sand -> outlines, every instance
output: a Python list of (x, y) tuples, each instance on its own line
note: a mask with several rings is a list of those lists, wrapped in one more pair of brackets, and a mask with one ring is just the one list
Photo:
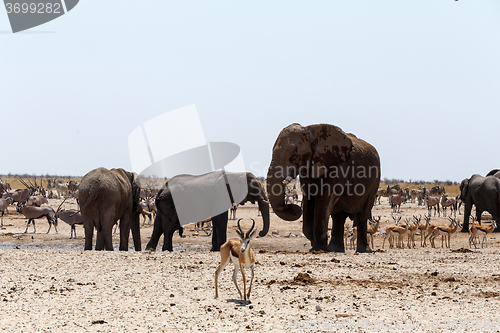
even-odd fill
[[(60, 221), (57, 235), (53, 229), (47, 236), (48, 225), (45, 219), (37, 222), (37, 233), (24, 234), (25, 219), (12, 215), (4, 219), (5, 228), (0, 231), (0, 330), (7, 332), (84, 332), (267, 331), (279, 332), (290, 331), (392, 332), (401, 330), (425, 332), (500, 331), (500, 271), (498, 234), (488, 235), (488, 248), (469, 249), (468, 234), (457, 233), (452, 236), (450, 249), (441, 247), (441, 242), (436, 240), (436, 248), (420, 247), (420, 239), (417, 235), (417, 248), (410, 249), (381, 249), (384, 226), (392, 222), (390, 207), (384, 202), (374, 207), (374, 215), (382, 215), (382, 227), (374, 239), (376, 252), (369, 254), (356, 254), (350, 248), (344, 253), (308, 253), (310, 244), (302, 234), (300, 221), (286, 223), (271, 213), (271, 228), (268, 237), (254, 239), (251, 244), (256, 255), (255, 278), (249, 303), (241, 301), (232, 280), (232, 267), (226, 267), (219, 281), (219, 299), (215, 299), (214, 273), (220, 259), (219, 253), (209, 253), (210, 239), (202, 232), (198, 235), (187, 226), (184, 239), (174, 234), (174, 252), (110, 252), (82, 251), (84, 242), (82, 226), (77, 227), (78, 239), (69, 240), (70, 228)], [(243, 217), (245, 226), (250, 224), (249, 218), (257, 219), (257, 226), (262, 226), (256, 207), (245, 205), (237, 211), (238, 218)], [(425, 209), (414, 204), (404, 204), (399, 215), (406, 217), (425, 213)], [(153, 227), (147, 225), (141, 229), (144, 249)], [(229, 235), (234, 236), (235, 221), (229, 221)], [(446, 222), (446, 218), (435, 217), (433, 223)], [(60, 200), (51, 200), (49, 205), (56, 208)], [(116, 249), (119, 239), (117, 234), (114, 239)], [(238, 272), (239, 287), (244, 287)]]

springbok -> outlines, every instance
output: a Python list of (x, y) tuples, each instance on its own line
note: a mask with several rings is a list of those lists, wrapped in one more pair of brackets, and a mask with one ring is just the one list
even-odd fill
[[(220, 273), (231, 260), (234, 265), (233, 281), (241, 297), (245, 302), (250, 297), (251, 289), (254, 277), (254, 270), (255, 260), (254, 253), (250, 246), (250, 242), (256, 233), (255, 226), (255, 222), (252, 218), (253, 224), (249, 231), (245, 234), (242, 230), (240, 224), (241, 219), (239, 219), (237, 223), (239, 239), (230, 239), (223, 244), (220, 249), (221, 261), (215, 272), (215, 297), (218, 298), (218, 277)], [(242, 276), (244, 288), (243, 296), (237, 284), (237, 270), (239, 266)], [(248, 295), (246, 292), (246, 280), (244, 270), (250, 268), (252, 274), (248, 291)]]
[(395, 225), (391, 225), (387, 227), (386, 228), (386, 234), (383, 241), (383, 245), (382, 248), (384, 248), (385, 242), (385, 240), (389, 238), (389, 240), (390, 248), (394, 247), (393, 241), (391, 241), (392, 237), (397, 236), (398, 236), (398, 242), (395, 247), (402, 247), (403, 243), (403, 237), (406, 232), (407, 232), (408, 226), (406, 223), (405, 226), (401, 227), (398, 225), (400, 220), (401, 220), (401, 216), (400, 216), (396, 219), (393, 215), (393, 219), (395, 220)]
[(232, 205), (230, 209), (230, 218), (228, 219), (232, 220), (236, 220), (236, 213), (238, 206), (236, 203), (232, 203)]
[(471, 243), (474, 244), (475, 248), (477, 248), (475, 241), (475, 238), (481, 236), (479, 235), (483, 235), (483, 239), (481, 245), (481, 249), (485, 243), (487, 248), (487, 238), (486, 236), (491, 233), (496, 229), (497, 225), (496, 226), (496, 221), (493, 221), (492, 225), (488, 227), (480, 225), (475, 224), (471, 226), (470, 231), (471, 234), (469, 238), (469, 245), (471, 248)]
[(355, 249), (356, 249), (357, 231), (357, 226), (356, 226), (352, 228), (351, 233), (352, 234), (349, 240), (349, 248), (354, 250)]
[(368, 240), (370, 244), (370, 240), (371, 242), (371, 248), (374, 249), (373, 240), (373, 236), (378, 230), (380, 224), (380, 220), (381, 218), (379, 215), (378, 218), (372, 219), (369, 220), (375, 222), (373, 223), (369, 223), (369, 225), (367, 227), (367, 237), (368, 235), (370, 239)]
[(424, 218), (426, 222), (425, 223), (421, 223), (421, 221), (422, 215), (419, 215), (419, 217), (413, 216), (413, 218), (415, 222), (418, 226), (419, 231), (420, 229), (421, 243), (421, 247), (425, 247), (426, 245), (426, 238), (425, 234), (430, 224), (430, 217), (426, 216), (424, 216)]
[(406, 222), (409, 227), (408, 226), (407, 239), (407, 244), (408, 248), (415, 248), (415, 234), (419, 226), (418, 223), (418, 221), (414, 220), (414, 223), (411, 223), (411, 219), (408, 219), (404, 222)]
[(344, 234), (343, 236), (344, 240), (344, 244), (347, 244), (347, 240), (350, 234), (349, 230), (349, 226), (346, 225), (344, 229)]
[(432, 247), (434, 248), (435, 246), (434, 239), (439, 235), (443, 236), (442, 237), (442, 246), (443, 248), (443, 243), (446, 239), (445, 238), (447, 235), (447, 247), (450, 248), (450, 242), (451, 234), (455, 232), (458, 228), (459, 227), (459, 223), (454, 219), (450, 217), (449, 218), (452, 224), (451, 226), (437, 226), (433, 229), (432, 233), (429, 238)]

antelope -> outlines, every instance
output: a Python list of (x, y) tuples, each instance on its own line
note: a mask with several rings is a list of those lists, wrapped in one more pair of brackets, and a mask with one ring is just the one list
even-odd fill
[[(445, 227), (449, 227), (445, 225), (438, 225), (432, 224), (430, 223), (431, 219), (431, 218), (430, 214), (429, 216), (424, 216), (428, 225), (427, 227), (427, 231), (424, 237), (424, 246), (426, 246), (426, 240), (428, 237), (430, 241), (430, 235), (431, 237), (433, 233), (436, 228), (440, 226)], [(431, 245), (432, 247), (432, 244)]]
[(344, 244), (348, 243), (347, 242), (347, 240), (350, 234), (349, 230), (349, 226), (345, 226), (344, 231), (344, 236), (343, 234), (344, 240)]
[[(477, 221), (477, 220), (476, 216), (471, 215), (470, 218), (472, 222), (473, 223), (469, 224), (469, 234), (471, 231), (471, 227), (474, 225), (478, 224)], [(476, 241), (479, 241), (479, 237), (477, 233), (476, 234), (473, 238), (472, 240), (475, 244)]]
[[(235, 268), (234, 269), (232, 278), (241, 298), (245, 301), (250, 297), (251, 289), (254, 276), (254, 271), (255, 259), (253, 250), (250, 246), (250, 242), (256, 233), (255, 226), (255, 222), (252, 218), (253, 224), (249, 231), (245, 234), (242, 230), (240, 224), (241, 219), (239, 219), (237, 223), (239, 239), (230, 239), (220, 247), (221, 261), (215, 272), (215, 298), (218, 298), (218, 277), (220, 273), (231, 260)], [(243, 296), (237, 284), (237, 272), (238, 266), (241, 272), (244, 286)], [(246, 281), (244, 271), (247, 267), (251, 269), (251, 277), (250, 284), (247, 295), (246, 291)]]
[(149, 210), (149, 205), (144, 201), (140, 201), (138, 207), (138, 213), (144, 217), (144, 221), (142, 225), (142, 227), (145, 225), (146, 221), (146, 217), (148, 217), (150, 222), (149, 225), (151, 224), (151, 218), (152, 214)]
[(421, 216), (422, 218), (421, 214), (418, 218), (415, 216), (413, 216), (413, 217), (415, 221), (418, 226), (419, 231), (420, 229), (421, 243), (421, 247), (425, 247), (426, 245), (426, 238), (425, 234), (427, 230), (430, 225), (430, 217), (426, 216), (424, 216), (424, 218), (426, 222), (422, 224), (421, 221)]
[(18, 207), (22, 204), (31, 193), (32, 191), (29, 189), (18, 189), (20, 190), (15, 190), (11, 195), (11, 197), (13, 201), (13, 203), (17, 202), (18, 203)]
[(400, 205), (403, 203), (404, 199), (402, 195), (396, 194), (394, 194), (390, 196), (390, 202), (391, 206), (393, 209), (393, 213), (396, 213), (396, 206), (397, 208), (397, 213), (399, 213)]
[(355, 227), (353, 227), (351, 231), (352, 233), (350, 240), (349, 238), (350, 249), (355, 249), (357, 236), (357, 226)]
[(376, 201), (378, 201), (379, 206), (381, 203), (380, 204), (381, 197), (389, 197), (389, 196), (386, 190), (383, 190), (383, 189), (379, 187), (376, 197)]
[(483, 235), (483, 240), (481, 244), (481, 248), (483, 248), (483, 246), (486, 242), (486, 248), (487, 246), (487, 238), (486, 236), (491, 233), (496, 229), (497, 225), (496, 226), (496, 221), (492, 221), (494, 222), (488, 227), (475, 224), (471, 226), (470, 231), (471, 234), (469, 238), (469, 245), (471, 248), (471, 243), (474, 244), (475, 248), (477, 248), (476, 244), (474, 240), (475, 238), (481, 236), (479, 235)]
[(392, 241), (391, 243), (391, 237), (396, 236), (398, 236), (398, 242), (396, 246), (397, 247), (402, 247), (404, 234), (407, 232), (408, 226), (406, 223), (402, 228), (398, 224), (401, 219), (401, 216), (397, 219), (393, 217), (395, 221), (396, 225), (391, 225), (386, 228), (386, 235), (385, 235), (382, 248), (384, 248), (385, 242), (386, 239), (389, 238), (390, 248), (394, 246)]
[(450, 248), (450, 242), (451, 234), (455, 232), (458, 228), (458, 222), (454, 219), (450, 217), (449, 218), (452, 224), (451, 226), (436, 226), (432, 232), (429, 239), (433, 248), (435, 248), (434, 239), (439, 235), (443, 236), (442, 237), (442, 248), (443, 246), (443, 242), (445, 241), (445, 237), (447, 236), (448, 242), (447, 247)]
[(24, 206), (17, 209), (28, 219), (28, 222), (24, 233), (27, 233), (28, 228), (31, 222), (33, 223), (34, 233), (36, 232), (35, 219), (40, 219), (38, 218), (46, 217), (49, 224), (49, 228), (47, 234), (49, 233), (53, 223), (57, 234), (57, 221), (55, 218), (55, 212), (53, 208), (49, 207)]
[[(232, 205), (230, 209), (230, 220), (236, 220), (236, 213), (238, 206), (236, 203), (232, 203)], [(285, 203), (286, 205), (286, 202)]]
[(57, 226), (57, 220), (60, 219), (64, 221), (66, 223), (71, 226), (71, 230), (70, 239), (74, 238), (73, 237), (73, 233), (74, 233), (74, 237), (76, 240), (76, 229), (75, 225), (83, 225), (83, 218), (80, 211), (77, 211), (73, 209), (64, 210), (66, 209), (60, 209), (62, 205), (66, 200), (65, 198), (62, 203), (61, 203), (56, 211), (55, 216), (55, 221)]
[(372, 220), (375, 222), (372, 224), (370, 223), (367, 227), (367, 237), (369, 234), (369, 237), (371, 241), (371, 245), (372, 249), (374, 248), (373, 241), (373, 236), (378, 230), (380, 224), (380, 220), (381, 218), (379, 215), (378, 218)]
[(40, 195), (35, 195), (37, 196), (29, 196), (26, 203), (27, 206), (34, 206), (39, 207), (43, 204), (48, 204), (48, 199)]
[(447, 194), (443, 194), (442, 198), (441, 199), (441, 204), (443, 212), (443, 216), (446, 216), (446, 208), (449, 207), (450, 207), (451, 212), (450, 216), (454, 213), (455, 218), (456, 216), (456, 200), (454, 197), (450, 198), (447, 197)]
[(410, 219), (408, 219), (405, 221), (408, 226), (407, 240), (407, 244), (408, 248), (415, 248), (415, 234), (419, 226), (418, 223), (419, 222), (415, 220), (414, 224), (413, 222), (412, 224)]
[(437, 197), (427, 195), (426, 198), (426, 202), (428, 210), (429, 215), (430, 215), (433, 207), (434, 207), (434, 217), (436, 214), (436, 209), (437, 207), (438, 216), (440, 216), (440, 213), (439, 198)]
[(3, 217), (5, 213), (9, 214), (8, 212), (8, 208), (7, 208), (11, 203), (12, 205), (12, 198), (8, 197), (10, 198), (3, 199), (3, 198), (0, 199), (0, 203), (1, 221), (1, 227), (3, 227)]

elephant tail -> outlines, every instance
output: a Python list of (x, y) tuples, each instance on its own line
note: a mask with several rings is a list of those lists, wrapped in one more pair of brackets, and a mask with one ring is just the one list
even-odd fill
[(86, 201), (84, 205), (85, 206), (81, 206), (79, 211), (83, 212), (84, 211), (90, 206), (93, 201), (97, 198), (98, 194), (99, 193), (95, 192), (93, 193), (92, 193), (88, 196)]

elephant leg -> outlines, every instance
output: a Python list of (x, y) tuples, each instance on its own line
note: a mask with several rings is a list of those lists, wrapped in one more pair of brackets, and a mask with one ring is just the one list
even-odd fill
[[(105, 250), (109, 251), (113, 251), (112, 234), (112, 224), (111, 227), (107, 228), (103, 228), (103, 229), (101, 232), (103, 241), (104, 249)], [(123, 228), (120, 228), (120, 235), (121, 233), (121, 229)]]
[[(311, 251), (317, 250), (321, 250), (328, 251), (328, 245), (327, 247), (328, 240), (327, 233), (329, 216), (329, 212), (327, 212), (328, 203), (330, 198), (326, 195), (317, 195), (315, 201), (314, 219), (313, 226), (313, 238)], [(343, 227), (342, 229), (342, 239), (343, 237)]]
[(125, 215), (120, 218), (120, 241), (119, 250), (122, 251), (128, 251), (128, 243), (130, 235), (130, 226), (131, 228), (130, 221), (130, 217), (128, 212), (126, 212)]
[(228, 211), (220, 214), (216, 216), (212, 217), (212, 223), (214, 231), (212, 235), (212, 246), (211, 251), (220, 251), (220, 247), (226, 242), (227, 238), (227, 227), (228, 215)]
[(345, 220), (349, 215), (345, 212), (340, 212), (338, 213), (331, 214), (332, 220), (332, 233), (330, 241), (328, 246), (328, 250), (332, 252), (339, 252), (344, 253), (345, 249), (344, 238), (343, 239)]
[[(217, 244), (218, 230), (215, 226), (215, 225), (212, 220), (212, 246), (210, 251), (217, 251)], [(220, 251), (220, 248), (219, 249)]]
[(166, 230), (164, 233), (164, 241), (162, 249), (162, 251), (168, 251), (172, 252), (173, 250), (173, 242), (172, 244), (173, 235), (176, 229), (171, 229), (173, 230)]
[(303, 204), (303, 232), (307, 239), (312, 242), (314, 238), (313, 234), (314, 220), (314, 206), (315, 198), (313, 197), (306, 197), (306, 195), (304, 195)]
[(97, 231), (96, 243), (95, 250), (100, 250), (98, 251), (104, 250), (104, 236), (102, 232), (103, 231)]
[(94, 231), (94, 227), (93, 223), (86, 223), (84, 224), (85, 240), (85, 245), (84, 250), (92, 250), (93, 236)]
[(136, 214), (130, 217), (130, 228), (132, 232), (132, 234), (134, 245), (135, 251), (141, 251), (142, 249), (141, 243), (140, 228), (139, 216)]
[(146, 246), (146, 250), (153, 251), (155, 251), (160, 238), (164, 231), (163, 228), (162, 222), (163, 214), (159, 212), (160, 213), (157, 213), (154, 221), (153, 230), (151, 237), (147, 245)]
[(464, 206), (464, 219), (463, 226), (461, 232), (468, 233), (469, 231), (469, 221), (472, 208), (472, 203), (468, 202), (466, 202)]
[(367, 225), (368, 215), (366, 212), (362, 212), (355, 215), (355, 219), (357, 223), (357, 245), (356, 252), (361, 253), (370, 253), (371, 251), (367, 238)]

